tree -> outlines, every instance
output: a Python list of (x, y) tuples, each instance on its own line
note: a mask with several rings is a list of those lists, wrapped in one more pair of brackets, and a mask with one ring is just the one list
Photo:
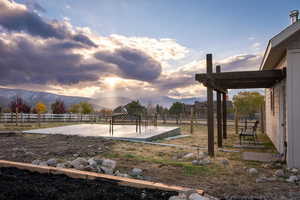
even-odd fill
[(178, 125), (178, 120), (181, 113), (183, 112), (184, 108), (184, 104), (179, 102), (174, 102), (176, 103), (173, 103), (169, 110), (169, 113), (176, 116), (176, 122)]
[(125, 106), (127, 110), (128, 114), (142, 114), (146, 112), (146, 108), (140, 104), (141, 103), (137, 100), (138, 101), (133, 101), (129, 103)]
[(59, 100), (56, 100), (51, 106), (51, 107), (53, 114), (62, 114), (66, 113), (65, 105), (63, 101)]
[(38, 114), (42, 114), (47, 112), (47, 106), (42, 102), (37, 102), (34, 108), (34, 112), (36, 112)]
[(174, 103), (173, 103), (169, 110), (169, 113), (174, 115), (179, 116), (184, 110), (184, 104), (180, 102), (176, 102)]
[(93, 112), (94, 112), (94, 108), (93, 107), (90, 103), (86, 102), (80, 102), (81, 112), (83, 114), (89, 114)]
[(11, 112), (17, 113), (15, 112), (22, 113), (30, 113), (31, 107), (25, 103), (21, 97), (16, 97), (14, 101), (13, 99), (10, 103), (10, 108)]
[(255, 113), (259, 112), (260, 109), (262, 104), (264, 104), (264, 96), (257, 92), (241, 92), (239, 93), (233, 97), (233, 101), (234, 107), (238, 114), (245, 117), (253, 117)]
[(72, 104), (69, 110), (69, 112), (74, 113), (81, 113), (81, 108), (80, 104)]

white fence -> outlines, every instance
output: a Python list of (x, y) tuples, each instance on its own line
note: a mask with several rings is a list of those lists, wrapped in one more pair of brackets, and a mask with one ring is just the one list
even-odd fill
[(100, 115), (90, 114), (39, 114), (41, 115), (35, 114), (31, 114), (19, 113), (17, 116), (16, 113), (0, 113), (0, 122), (5, 123), (13, 123), (17, 121), (21, 123), (24, 122), (39, 122), (37, 121), (44, 122), (96, 122), (100, 120)]

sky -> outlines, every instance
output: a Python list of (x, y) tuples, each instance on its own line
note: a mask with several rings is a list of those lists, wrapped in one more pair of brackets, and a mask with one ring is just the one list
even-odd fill
[[(195, 73), (205, 72), (205, 54), (213, 53), (214, 65), (220, 64), (223, 71), (250, 70), (258, 70), (268, 40), (290, 24), (289, 11), (299, 8), (299, 2), (295, 0), (286, 1), (274, 0), (186, 0), (37, 0), (0, 0), (0, 82), (0, 87), (25, 89), (50, 92), (58, 94), (98, 98), (116, 96), (132, 98), (147, 98), (154, 101), (159, 97), (186, 98), (206, 96), (205, 88), (194, 80)], [(234, 90), (229, 93), (234, 94)]]

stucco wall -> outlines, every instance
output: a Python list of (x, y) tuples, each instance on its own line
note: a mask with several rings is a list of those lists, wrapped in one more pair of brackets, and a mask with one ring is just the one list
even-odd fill
[(287, 155), (288, 167), (296, 167), (300, 168), (300, 49), (291, 49), (293, 50), (288, 50), (287, 57), (288, 62), (287, 71), (287, 128), (288, 153)]
[[(283, 133), (280, 126), (281, 125), (280, 116), (281, 109), (280, 106), (282, 100), (280, 95), (283, 95), (282, 91), (282, 87), (285, 81), (286, 80), (284, 80), (274, 86), (274, 88), (268, 89), (265, 90), (266, 112), (266, 132), (269, 137), (278, 151), (280, 153), (284, 153), (283, 142)], [(271, 90), (274, 94), (274, 110), (271, 109)]]
[[(273, 88), (267, 89), (265, 91), (265, 95), (266, 107), (265, 105), (266, 113), (266, 132), (269, 137), (278, 151), (280, 153), (284, 153), (284, 142), (283, 135), (284, 133), (281, 126), (282, 122), (282, 119), (280, 118), (282, 114), (282, 107), (279, 106), (283, 104), (283, 98), (285, 98), (285, 92), (283, 91), (285, 83), (286, 80), (282, 80), (280, 83), (276, 84)], [(273, 68), (277, 69), (281, 69), (287, 66), (287, 64), (286, 55), (279, 63), (278, 65)], [(271, 90), (274, 94), (274, 110), (271, 109)]]

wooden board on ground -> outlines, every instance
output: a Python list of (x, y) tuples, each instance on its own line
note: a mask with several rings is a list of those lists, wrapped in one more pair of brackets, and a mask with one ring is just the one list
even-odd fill
[(270, 153), (254, 152), (243, 152), (242, 156), (243, 160), (252, 161), (268, 162), (279, 161), (280, 159), (279, 155), (278, 154)]

